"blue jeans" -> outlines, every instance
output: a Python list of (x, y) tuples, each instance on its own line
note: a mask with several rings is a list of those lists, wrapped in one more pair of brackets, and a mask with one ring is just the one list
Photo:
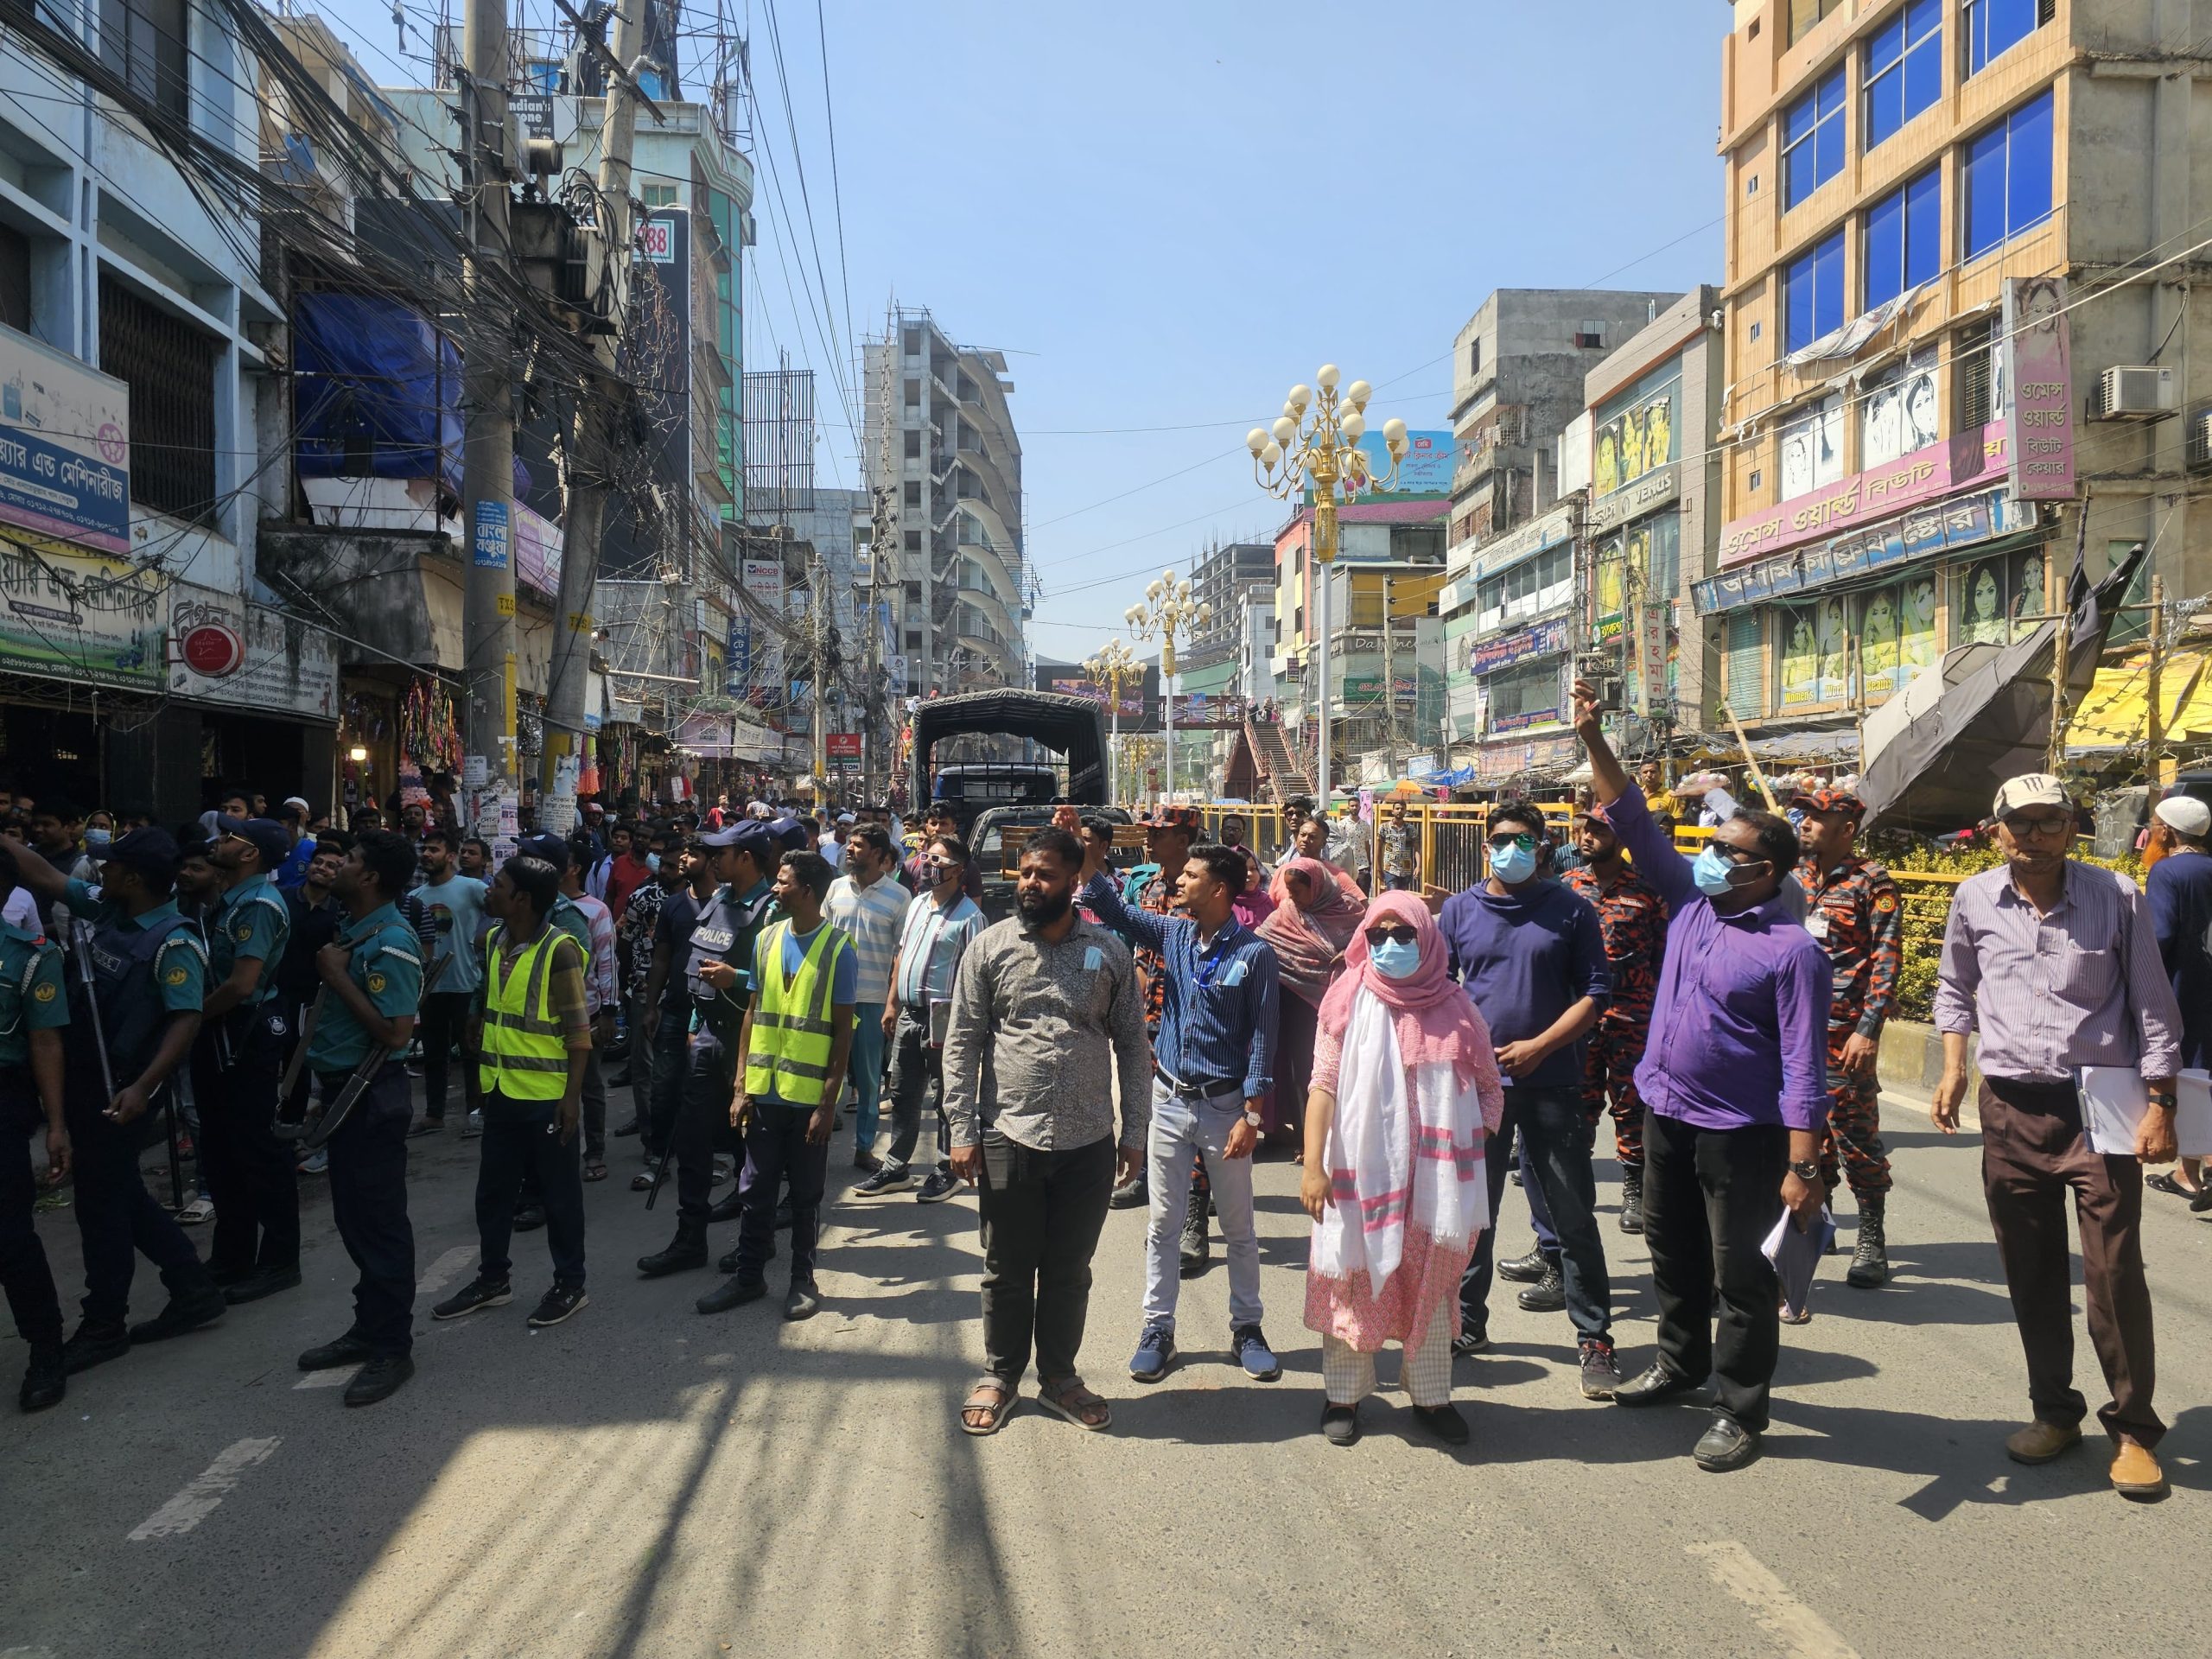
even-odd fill
[(1239, 1091), (1202, 1101), (1177, 1094), (1155, 1077), (1149, 1141), (1150, 1199), (1144, 1316), (1146, 1324), (1173, 1329), (1179, 1281), (1179, 1243), (1191, 1198), (1190, 1176), (1194, 1154), (1202, 1154), (1224, 1238), (1230, 1285), (1230, 1317), (1232, 1328), (1261, 1322), (1259, 1258), (1255, 1232), (1251, 1156), (1230, 1160), (1225, 1155), (1225, 1140), (1243, 1115), (1243, 1101)]
[(855, 1023), (849, 1072), (857, 1096), (855, 1147), (856, 1153), (871, 1153), (878, 1131), (885, 1044), (882, 1022), (885, 1003), (860, 1002), (855, 1005)]

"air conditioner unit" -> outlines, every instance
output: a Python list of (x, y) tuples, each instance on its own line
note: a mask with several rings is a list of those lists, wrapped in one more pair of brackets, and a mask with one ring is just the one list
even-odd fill
[(2177, 407), (2177, 385), (2173, 369), (2159, 365), (2116, 365), (2105, 369), (2100, 379), (2094, 418), (2148, 420), (2172, 413)]
[(2190, 416), (2186, 438), (2186, 464), (2190, 470), (2212, 470), (2212, 409), (2200, 409)]

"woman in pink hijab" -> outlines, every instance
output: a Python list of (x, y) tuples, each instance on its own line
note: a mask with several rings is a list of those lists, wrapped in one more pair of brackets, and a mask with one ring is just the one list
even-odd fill
[(1306, 1121), (1301, 1203), (1313, 1218), (1305, 1323), (1322, 1336), (1325, 1402), (1321, 1427), (1332, 1443), (1348, 1446), (1359, 1438), (1358, 1404), (1375, 1388), (1374, 1353), (1393, 1338), (1404, 1347), (1403, 1377), (1417, 1421), (1449, 1446), (1467, 1441), (1467, 1424), (1450, 1402), (1452, 1341), (1458, 1332), (1459, 1281), (1489, 1215), (1484, 1179), (1485, 1138), (1501, 1119), (1503, 1096), (1488, 1029), (1469, 998), (1447, 971), (1446, 943), (1424, 903), (1409, 893), (1389, 892), (1374, 900), (1346, 951), (1344, 969), (1322, 1001)]

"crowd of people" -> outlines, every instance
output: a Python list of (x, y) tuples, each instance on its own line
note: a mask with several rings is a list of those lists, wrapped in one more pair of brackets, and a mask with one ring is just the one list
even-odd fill
[[(1586, 686), (1576, 690), (1593, 785), (1562, 842), (1534, 806), (1491, 811), (1481, 877), (1446, 895), (1422, 879), (1420, 836), (1387, 804), (1371, 826), (1293, 802), (1286, 844), (1264, 861), (1233, 816), (1211, 840), (1195, 809), (1166, 806), (1144, 822), (1144, 861), (1118, 868), (1116, 822), (1065, 805), (1021, 846), (1012, 915), (988, 922), (977, 861), (945, 802), (911, 832), (885, 807), (837, 815), (770, 805), (620, 819), (592, 806), (571, 835), (528, 834), (499, 866), (436, 796), (331, 829), (307, 803), (235, 791), (180, 830), (36, 801), (0, 842), (0, 1114), (44, 1138), (46, 1187), (69, 1180), (86, 1268), (81, 1321), (69, 1336), (35, 1223), (41, 1181), (27, 1155), (0, 1179), (0, 1274), (29, 1355), (22, 1407), (55, 1404), (73, 1376), (300, 1286), (300, 1174), (327, 1174), (333, 1223), (358, 1272), (351, 1325), (299, 1365), (353, 1368), (347, 1405), (385, 1400), (410, 1377), (416, 1268), (407, 1176), (409, 1141), (452, 1132), (478, 1140), (476, 1274), (429, 1314), (459, 1320), (514, 1299), (516, 1233), (544, 1230), (550, 1277), (528, 1321), (554, 1326), (588, 1306), (586, 1185), (607, 1179), (612, 1141), (636, 1138), (648, 1205), (674, 1176), (674, 1236), (634, 1266), (646, 1278), (707, 1270), (713, 1225), (736, 1224), (700, 1313), (764, 1300), (784, 1232), (785, 1319), (815, 1314), (833, 1141), (850, 1128), (849, 1205), (978, 1195), (984, 1366), (957, 1409), (965, 1433), (989, 1435), (1015, 1410), (1033, 1364), (1039, 1407), (1093, 1431), (1113, 1414), (1080, 1371), (1096, 1253), (1110, 1208), (1146, 1209), (1143, 1284), (1128, 1376), (1149, 1385), (1182, 1364), (1178, 1303), (1219, 1238), (1226, 1262), (1226, 1358), (1260, 1383), (1283, 1371), (1264, 1325), (1252, 1166), (1263, 1147), (1295, 1159), (1312, 1230), (1302, 1320), (1321, 1346), (1325, 1438), (1356, 1443), (1379, 1348), (1397, 1342), (1415, 1422), (1447, 1446), (1470, 1436), (1451, 1399), (1453, 1359), (1487, 1349), (1494, 1279), (1515, 1282), (1521, 1308), (1567, 1317), (1580, 1394), (1629, 1408), (1694, 1398), (1711, 1411), (1689, 1453), (1707, 1471), (1736, 1470), (1759, 1455), (1783, 1326), (1813, 1314), (1776, 1271), (1791, 1229), (1817, 1238), (1846, 1188), (1858, 1213), (1849, 1286), (1886, 1283), (1888, 1161), (1875, 1071), (1902, 963), (1896, 886), (1857, 846), (1863, 806), (1846, 787), (1807, 788), (1777, 814), (1738, 805), (1713, 779), (1673, 791), (1713, 823), (1693, 860), (1606, 742)], [(2162, 1493), (2140, 1226), (2144, 1165), (2172, 1161), (2175, 1078), (2204, 1060), (2212, 810), (2183, 798), (2160, 804), (2151, 890), (2069, 856), (2075, 815), (2056, 779), (2009, 781), (1990, 814), (2005, 865), (1961, 884), (1943, 945), (1936, 1016), (1947, 1058), (1934, 1121), (1954, 1129), (1977, 1033), (1987, 1205), (2026, 1354), (2031, 1419), (2005, 1446), (2017, 1461), (2044, 1462), (2081, 1440), (2063, 1200), (2075, 1194), (2116, 1491)], [(1656, 1351), (1632, 1367), (1619, 1354), (1593, 1147), (1608, 1118), (1620, 1184), (1617, 1227), (1644, 1240), (1658, 1306)], [(200, 1192), (173, 1215), (140, 1173), (155, 1113), (191, 1143)], [(2084, 1066), (2134, 1080), (2125, 1146), (2085, 1138)], [(1496, 1224), (1510, 1180), (1528, 1199), (1533, 1245), (1500, 1260)], [(128, 1322), (137, 1256), (159, 1271), (165, 1306)], [(610, 1090), (628, 1087), (628, 1120), (609, 1128)]]

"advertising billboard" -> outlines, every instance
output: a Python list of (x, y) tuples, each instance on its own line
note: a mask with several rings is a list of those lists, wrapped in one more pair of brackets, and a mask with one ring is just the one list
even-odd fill
[[(1452, 434), (1447, 430), (1408, 431), (1408, 450), (1398, 467), (1398, 475), (1389, 494), (1396, 497), (1450, 495), (1458, 451)], [(1391, 462), (1379, 427), (1368, 430), (1358, 442), (1376, 477), (1387, 475)]]
[(0, 522), (42, 538), (119, 556), (130, 551), (128, 388), (123, 384), (4, 325), (0, 327)]
[(2069, 331), (2063, 276), (2008, 279), (2004, 292), (2002, 319), (2005, 335), (2011, 340), (2013, 399), (2007, 420), (2014, 496), (2022, 500), (2071, 499), (2076, 490)]
[(157, 690), (162, 680), (170, 591), (160, 575), (118, 559), (57, 550), (43, 552), (0, 541), (0, 668), (126, 687)]

